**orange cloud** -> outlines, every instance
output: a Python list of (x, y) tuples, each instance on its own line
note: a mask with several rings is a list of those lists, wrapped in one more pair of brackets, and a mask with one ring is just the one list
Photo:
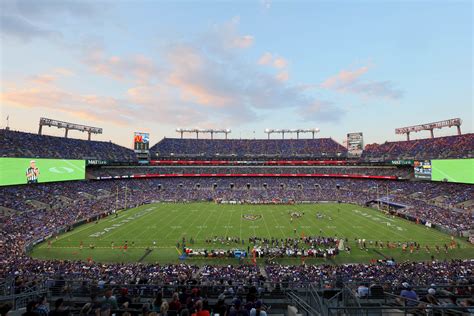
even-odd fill
[(246, 35), (244, 36), (238, 37), (233, 40), (233, 46), (239, 48), (246, 48), (250, 47), (253, 43), (254, 41), (254, 37), (250, 35)]
[(263, 54), (258, 61), (258, 64), (263, 65), (267, 65), (271, 63), (273, 58), (272, 54), (268, 52), (267, 52)]
[(258, 64), (263, 65), (268, 65), (278, 69), (282, 69), (287, 67), (288, 65), (288, 61), (284, 58), (280, 56), (275, 56), (268, 52), (266, 52), (259, 58), (258, 63)]
[(334, 76), (330, 77), (321, 83), (321, 87), (328, 89), (333, 88), (339, 85), (342, 85), (351, 83), (355, 81), (369, 70), (369, 66), (364, 66), (352, 71), (348, 70), (343, 70), (338, 74)]
[(83, 62), (95, 72), (101, 75), (108, 76), (118, 80), (130, 80), (142, 84), (148, 83), (159, 77), (159, 71), (153, 60), (141, 54), (123, 57), (117, 56), (107, 56), (102, 48), (93, 47), (87, 49), (84, 54)]
[(117, 99), (109, 97), (103, 97), (95, 95), (82, 95), (69, 92), (56, 88), (40, 86), (42, 87), (15, 89), (9, 89), (8, 91), (0, 93), (0, 102), (18, 107), (27, 108), (43, 108), (52, 111), (58, 111), (87, 118), (92, 121), (104, 122), (109, 121), (119, 124), (123, 124), (127, 121), (124, 117), (133, 113), (122, 107), (118, 110), (120, 103)]
[(289, 75), (288, 71), (283, 71), (281, 72), (276, 75), (276, 79), (282, 82), (284, 82), (289, 80)]
[(279, 68), (284, 68), (286, 67), (288, 63), (287, 62), (284, 58), (280, 57), (277, 58), (276, 57), (273, 63), (274, 67)]
[(232, 101), (228, 97), (220, 95), (215, 91), (211, 91), (204, 86), (197, 83), (192, 82), (182, 78), (176, 74), (171, 74), (168, 79), (167, 83), (179, 89), (183, 100), (189, 101), (193, 101), (201, 105), (215, 107), (224, 107)]
[(55, 81), (56, 79), (56, 77), (52, 75), (46, 74), (42, 74), (44, 75), (36, 75), (31, 77), (30, 79), (33, 83), (40, 84), (49, 84)]
[(29, 78), (31, 82), (38, 84), (50, 84), (54, 82), (60, 77), (70, 76), (73, 75), (73, 72), (67, 69), (63, 68), (57, 68), (45, 74), (40, 74), (32, 76)]
[(320, 86), (325, 89), (332, 89), (344, 93), (351, 93), (358, 94), (370, 97), (378, 97), (395, 100), (400, 99), (403, 95), (403, 91), (400, 90), (393, 87), (393, 83), (390, 81), (376, 81), (362, 80), (361, 77), (369, 71), (370, 66), (364, 66), (354, 70), (343, 70), (336, 75), (328, 78), (321, 83)]

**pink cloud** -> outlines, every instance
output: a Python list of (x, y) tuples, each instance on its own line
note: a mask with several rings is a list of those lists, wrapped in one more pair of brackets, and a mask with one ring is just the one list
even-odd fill
[(95, 72), (101, 75), (108, 76), (117, 80), (130, 81), (142, 84), (148, 83), (154, 80), (160, 76), (160, 71), (153, 60), (141, 54), (134, 54), (136, 55), (122, 57), (118, 56), (107, 56), (104, 50), (100, 47), (91, 47), (85, 50), (83, 61), (87, 66)]
[(30, 81), (36, 84), (50, 84), (54, 82), (59, 78), (73, 75), (73, 72), (67, 69), (63, 68), (57, 68), (47, 73), (43, 74), (34, 75), (29, 78)]
[(369, 71), (370, 67), (368, 66), (364, 66), (353, 70), (343, 70), (336, 75), (330, 77), (323, 81), (320, 85), (321, 88), (334, 90), (343, 93), (351, 93), (363, 95), (369, 97), (377, 97), (394, 100), (399, 99), (403, 96), (403, 92), (401, 90), (394, 88), (392, 82), (388, 81), (376, 81), (362, 80), (361, 77)]
[(369, 66), (364, 66), (352, 71), (350, 70), (343, 70), (338, 74), (334, 76), (330, 77), (321, 83), (321, 87), (328, 89), (332, 88), (346, 84), (352, 83), (364, 74), (369, 70)]
[(258, 64), (263, 65), (267, 65), (271, 63), (273, 58), (272, 54), (268, 52), (266, 52), (260, 58), (259, 57)]
[(246, 48), (250, 47), (253, 43), (254, 41), (254, 37), (250, 35), (246, 35), (244, 36), (238, 37), (233, 40), (233, 46), (237, 48)]
[(282, 82), (284, 82), (289, 80), (289, 75), (288, 71), (283, 71), (281, 72), (276, 75), (276, 79)]
[(91, 121), (104, 122), (112, 122), (118, 124), (123, 124), (127, 122), (126, 116), (132, 113), (120, 105), (120, 101), (111, 97), (104, 97), (91, 94), (87, 95), (73, 93), (53, 87), (42, 87), (11, 89), (0, 93), (0, 100), (4, 103), (13, 106), (24, 108), (40, 108), (86, 117)]
[(34, 83), (39, 84), (49, 84), (55, 81), (56, 79), (56, 77), (52, 75), (47, 74), (43, 74), (41, 75), (35, 75), (31, 77), (30, 76), (30, 80)]
[(279, 68), (283, 68), (287, 67), (288, 62), (283, 58), (282, 57), (278, 57), (277, 59), (276, 57), (273, 63), (274, 67)]

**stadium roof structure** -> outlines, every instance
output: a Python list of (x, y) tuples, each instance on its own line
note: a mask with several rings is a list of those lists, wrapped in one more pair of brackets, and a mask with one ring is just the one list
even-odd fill
[(429, 130), (431, 134), (431, 138), (434, 138), (434, 129), (436, 128), (440, 129), (446, 127), (451, 127), (456, 126), (457, 128), (458, 135), (461, 135), (461, 128), (462, 120), (459, 118), (450, 119), (441, 121), (418, 125), (406, 127), (398, 128), (394, 129), (396, 134), (406, 134), (408, 142), (410, 139), (410, 132), (417, 132), (425, 130)]
[(297, 135), (297, 139), (299, 139), (299, 134), (302, 133), (312, 133), (312, 138), (314, 139), (315, 138), (315, 134), (320, 132), (320, 128), (300, 129), (270, 129), (268, 128), (263, 131), (268, 134), (268, 139), (270, 139), (270, 134), (274, 134), (273, 133), (282, 135), (282, 139), (284, 139), (285, 134), (296, 133)]
[(64, 137), (67, 138), (69, 130), (77, 130), (83, 132), (88, 132), (88, 140), (91, 140), (91, 134), (102, 134), (103, 128), (94, 127), (73, 123), (66, 122), (53, 119), (45, 118), (41, 117), (39, 123), (39, 127), (38, 134), (41, 135), (43, 126), (62, 128), (66, 129)]
[(180, 137), (182, 140), (184, 132), (185, 133), (196, 133), (196, 137), (198, 140), (199, 136), (199, 133), (207, 133), (211, 135), (211, 139), (213, 139), (214, 134), (225, 134), (225, 139), (227, 139), (229, 133), (231, 133), (231, 129), (211, 129), (191, 128), (176, 128), (176, 132), (180, 133)]

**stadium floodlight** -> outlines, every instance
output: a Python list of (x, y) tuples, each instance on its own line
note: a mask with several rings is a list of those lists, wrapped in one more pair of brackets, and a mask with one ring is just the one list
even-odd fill
[(91, 134), (102, 134), (103, 129), (97, 127), (87, 126), (79, 124), (66, 122), (53, 119), (45, 118), (41, 117), (39, 123), (39, 129), (38, 134), (41, 135), (43, 126), (62, 128), (66, 129), (65, 130), (65, 138), (67, 138), (69, 130), (77, 130), (83, 132), (88, 132), (88, 140), (91, 140)]
[(267, 128), (263, 131), (268, 134), (268, 139), (270, 139), (270, 134), (277, 133), (275, 134), (280, 134), (282, 135), (282, 139), (284, 139), (285, 134), (295, 134), (297, 135), (297, 139), (299, 139), (299, 134), (302, 133), (312, 133), (312, 137), (314, 140), (316, 132), (317, 133), (319, 133), (320, 129), (319, 128), (301, 129), (273, 129)]
[(436, 128), (440, 129), (445, 127), (449, 128), (455, 126), (457, 127), (457, 134), (461, 136), (461, 128), (462, 120), (459, 118), (450, 119), (431, 123), (430, 123), (411, 126), (394, 129), (396, 134), (407, 134), (407, 141), (410, 141), (410, 132), (419, 132), (425, 130), (429, 130), (431, 138), (434, 138), (434, 129)]
[(198, 139), (199, 138), (199, 134), (209, 134), (211, 135), (211, 139), (213, 139), (214, 134), (225, 134), (225, 139), (227, 139), (229, 134), (231, 133), (231, 129), (227, 128), (228, 129), (214, 129), (206, 128), (208, 129), (202, 128), (176, 128), (176, 132), (180, 133), (181, 138), (183, 138), (184, 133), (196, 133), (196, 138)]

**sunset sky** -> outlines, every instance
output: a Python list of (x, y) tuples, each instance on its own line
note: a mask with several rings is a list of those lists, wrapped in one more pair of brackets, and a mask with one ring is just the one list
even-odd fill
[[(458, 117), (463, 118), (463, 132), (473, 132), (473, 9), (471, 1), (268, 1), (69, 1), (1, 0), (0, 4), (1, 40), (0, 88), (1, 128), (5, 128), (7, 115), (11, 129), (36, 132), (40, 116), (104, 128), (104, 134), (93, 139), (110, 140), (130, 148), (134, 131), (149, 132), (152, 144), (164, 137), (177, 137), (175, 127), (232, 128), (231, 138), (264, 138), (264, 128), (321, 128), (320, 137), (331, 137), (342, 143), (347, 132), (364, 132), (365, 144), (405, 138), (394, 133), (394, 128)], [(62, 135), (62, 131), (46, 127), (45, 134)], [(455, 135), (455, 129), (434, 132), (438, 135)], [(86, 138), (85, 134), (70, 132), (71, 137)], [(429, 132), (416, 134), (413, 138), (428, 137)]]

